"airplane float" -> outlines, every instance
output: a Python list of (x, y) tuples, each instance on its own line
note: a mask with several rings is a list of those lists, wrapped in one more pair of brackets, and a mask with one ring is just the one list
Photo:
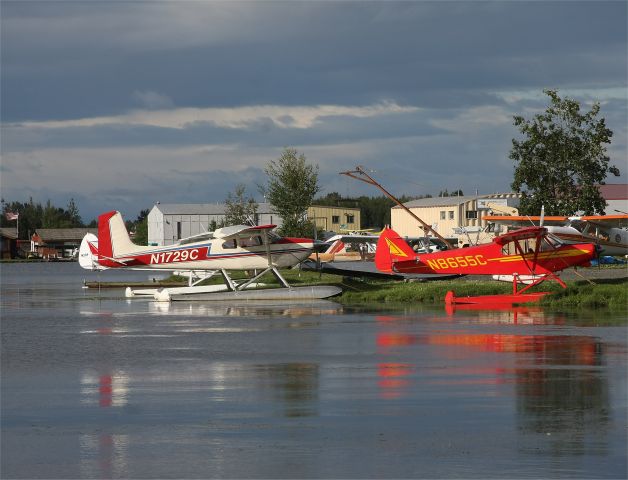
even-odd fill
[[(84, 236), (79, 252), (79, 264), (84, 268), (91, 270), (123, 269), (183, 272), (189, 274), (189, 287), (139, 291), (127, 291), (127, 296), (138, 294), (152, 295), (160, 301), (180, 300), (182, 295), (197, 294), (185, 298), (201, 300), (224, 300), (235, 297), (243, 299), (315, 299), (325, 298), (341, 293), (338, 287), (291, 287), (277, 269), (291, 267), (306, 259), (313, 249), (314, 241), (310, 239), (281, 237), (272, 232), (276, 225), (249, 226), (243, 225), (230, 226), (184, 239), (172, 245), (164, 246), (138, 246), (131, 241), (120, 213), (116, 210), (100, 215), (98, 221), (98, 238), (91, 234)], [(284, 288), (256, 290), (251, 288), (261, 285), (256, 282), (268, 272), (272, 273)], [(228, 270), (255, 271), (256, 275), (242, 283), (238, 283), (230, 277)], [(199, 286), (199, 282), (220, 273), (225, 285)]]
[[(556, 281), (565, 289), (566, 285), (555, 273), (569, 267), (589, 265), (590, 260), (596, 256), (596, 246), (591, 243), (565, 245), (558, 242), (550, 235), (545, 227), (528, 227), (495, 237), (491, 243), (475, 246), (430, 253), (418, 254), (392, 229), (384, 229), (376, 249), (375, 262), (377, 269), (383, 272), (434, 274), (512, 275), (513, 295), (490, 295), (471, 297), (456, 297), (452, 291), (448, 292), (445, 300), (446, 304), (460, 304), (469, 303), (482, 304), (525, 303), (534, 302), (551, 292), (527, 292), (530, 288), (548, 280)], [(519, 275), (531, 276), (533, 280), (523, 288), (518, 289)]]
[[(613, 256), (628, 255), (628, 215), (620, 215), (592, 216), (544, 216), (543, 225), (547, 227), (548, 232), (567, 244), (593, 243), (599, 246), (599, 254)], [(534, 224), (539, 224), (541, 217), (535, 216), (506, 216), (494, 215), (482, 217), (485, 221), (498, 225), (517, 227)]]

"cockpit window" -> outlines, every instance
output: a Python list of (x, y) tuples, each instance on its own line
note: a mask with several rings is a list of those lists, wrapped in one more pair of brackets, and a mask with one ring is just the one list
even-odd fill
[(256, 235), (249, 237), (240, 239), (240, 246), (243, 247), (248, 247), (261, 246), (262, 244), (262, 240), (261, 236), (257, 235)]

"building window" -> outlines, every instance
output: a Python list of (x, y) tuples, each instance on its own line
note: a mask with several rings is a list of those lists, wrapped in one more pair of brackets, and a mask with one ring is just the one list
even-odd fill
[(351, 215), (347, 214), (347, 223), (353, 224), (355, 220), (354, 219), (354, 215)]
[(454, 219), (454, 211), (449, 211), (449, 219), (452, 220)]
[(478, 217), (478, 212), (476, 211), (466, 211), (466, 219), (477, 219)]
[(176, 222), (177, 234), (177, 239), (181, 239), (181, 233), (182, 235), (181, 226), (181, 222)]
[(440, 211), (440, 218), (441, 220), (445, 220), (446, 218), (446, 212), (444, 211)]
[(333, 215), (332, 218), (332, 224), (338, 224), (339, 222), (339, 216), (337, 215)]

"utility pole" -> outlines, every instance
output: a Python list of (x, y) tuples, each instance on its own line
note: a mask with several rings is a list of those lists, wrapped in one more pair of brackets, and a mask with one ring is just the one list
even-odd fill
[(375, 186), (381, 190), (386, 196), (392, 200), (422, 225), (424, 233), (431, 232), (438, 238), (446, 244), (449, 249), (454, 248), (450, 243), (430, 226), (428, 225), (390, 193), (380, 184), (364, 171), (364, 167), (358, 166), (352, 171), (340, 172), (340, 174), (348, 176), (355, 179)]

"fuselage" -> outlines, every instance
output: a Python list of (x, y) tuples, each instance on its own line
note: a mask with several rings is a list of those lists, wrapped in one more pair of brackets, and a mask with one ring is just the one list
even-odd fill
[(489, 244), (424, 254), (415, 254), (403, 240), (394, 232), (389, 230), (384, 233), (376, 254), (376, 265), (379, 270), (401, 273), (432, 274), (520, 275), (540, 275), (558, 271), (572, 266), (587, 265), (595, 255), (595, 245), (591, 243), (568, 245), (556, 245), (549, 243), (545, 237), (538, 234), (537, 229), (532, 228), (497, 237)]
[[(265, 268), (270, 265), (281, 268), (295, 265), (305, 259), (312, 251), (313, 241), (309, 239), (285, 237), (277, 240), (267, 246), (262, 244), (242, 247), (232, 240), (215, 239), (182, 245), (175, 245), (160, 247), (149, 247), (145, 250), (112, 259), (101, 258), (99, 262), (101, 266), (111, 268), (127, 267), (134, 268), (146, 268), (160, 270), (215, 270), (219, 269), (234, 270), (248, 270)], [(270, 264), (268, 252), (270, 250)]]
[(499, 275), (512, 274), (528, 275), (532, 273), (538, 275), (558, 271), (576, 265), (587, 264), (595, 256), (595, 246), (591, 244), (583, 244), (567, 245), (551, 250), (539, 252), (535, 259), (535, 252), (521, 254), (516, 252), (504, 254), (500, 245), (494, 244), (485, 245), (429, 254), (419, 255), (409, 261), (398, 261), (393, 263), (393, 271), (400, 273), (429, 273), (454, 274)]

